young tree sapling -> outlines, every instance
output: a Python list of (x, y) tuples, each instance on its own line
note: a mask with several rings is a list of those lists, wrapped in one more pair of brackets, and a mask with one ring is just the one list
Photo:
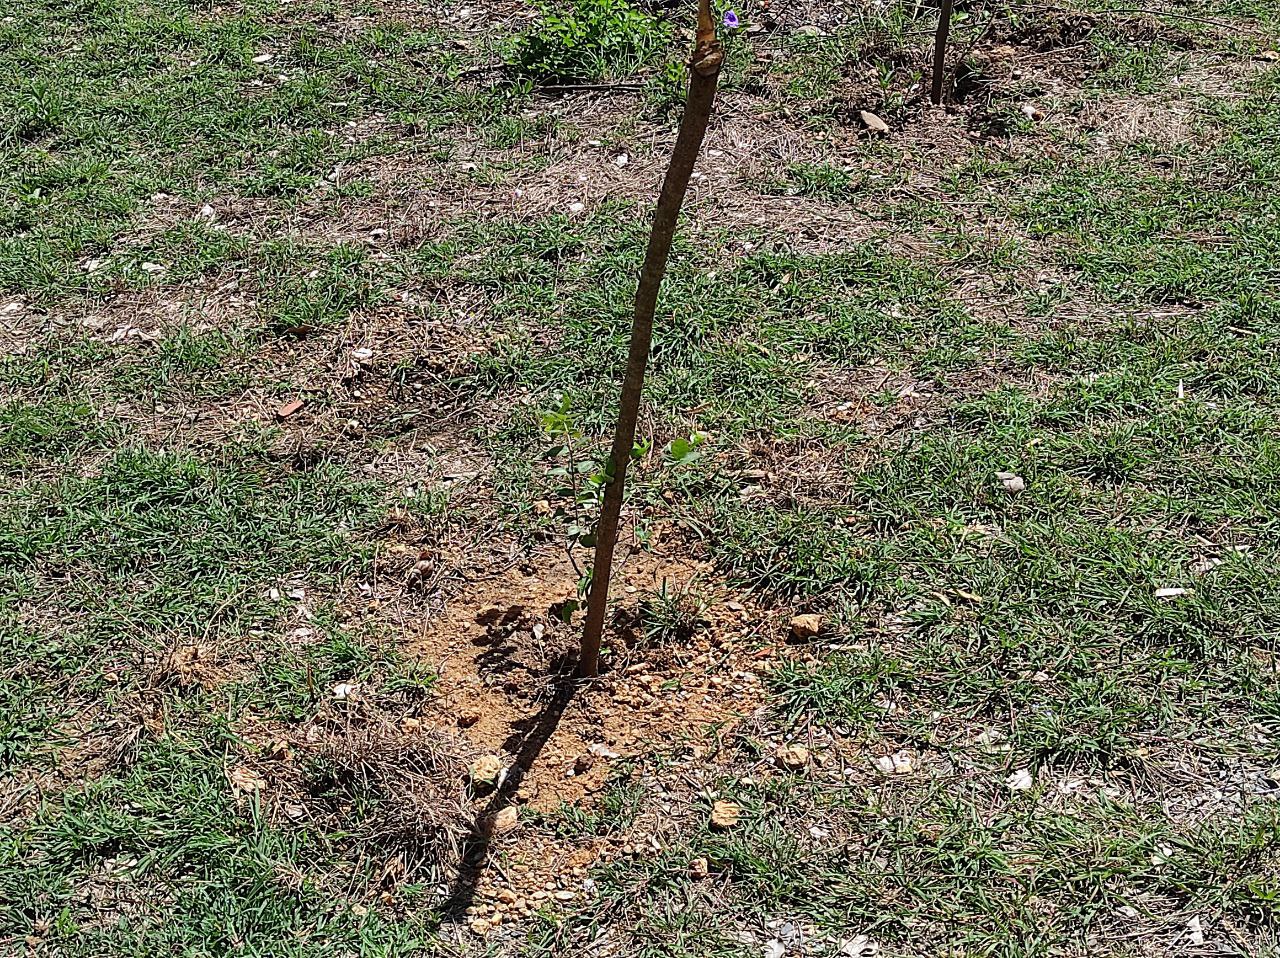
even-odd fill
[[(606, 472), (607, 480), (598, 528), (587, 610), (579, 657), (579, 675), (589, 678), (599, 671), (599, 657), (607, 609), (609, 585), (628, 468), (633, 449), (644, 380), (651, 344), (656, 305), (679, 214), (694, 166), (704, 138), (716, 92), (723, 55), (708, 0), (699, 0), (695, 47), (689, 63), (688, 94), (675, 145), (660, 192), (636, 295), (632, 330), (618, 418)], [(739, 22), (735, 14), (726, 13), (725, 24), (732, 29)]]

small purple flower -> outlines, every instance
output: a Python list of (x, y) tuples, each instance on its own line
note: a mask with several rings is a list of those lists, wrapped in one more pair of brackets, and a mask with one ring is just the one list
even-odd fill
[(723, 23), (725, 27), (731, 30), (737, 30), (740, 26), (740, 20), (737, 14), (732, 10), (728, 10), (723, 17)]

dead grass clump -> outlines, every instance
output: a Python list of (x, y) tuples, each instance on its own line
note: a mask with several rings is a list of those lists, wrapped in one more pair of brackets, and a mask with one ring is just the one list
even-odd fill
[(1096, 28), (1096, 21), (1090, 16), (1070, 14), (1038, 17), (1010, 31), (1006, 37), (1008, 42), (1027, 47), (1039, 53), (1075, 46), (1086, 41)]
[(381, 882), (395, 884), (402, 880), (441, 882), (459, 860), (461, 842), (473, 830), (465, 779), (472, 752), (462, 740), (436, 732), (379, 725), (328, 734), (319, 739), (298, 744), (310, 809), (339, 830), (351, 833), (361, 855), (381, 863)]
[(161, 656), (151, 669), (149, 687), (157, 689), (182, 689), (195, 687), (214, 688), (225, 678), (224, 670), (217, 662), (215, 650), (207, 644), (189, 644), (174, 647)]

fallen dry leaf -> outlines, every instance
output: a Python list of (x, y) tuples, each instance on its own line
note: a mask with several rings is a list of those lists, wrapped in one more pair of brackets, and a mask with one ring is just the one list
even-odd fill
[(254, 770), (244, 766), (237, 766), (228, 773), (228, 778), (235, 794), (247, 794), (259, 791), (266, 786), (266, 780)]
[(862, 110), (859, 115), (864, 124), (871, 132), (883, 135), (890, 133), (890, 128), (886, 122), (876, 114), (869, 111)]
[(304, 404), (304, 400), (300, 399), (295, 399), (285, 403), (279, 407), (276, 413), (277, 418), (284, 419), (293, 415), (303, 408)]

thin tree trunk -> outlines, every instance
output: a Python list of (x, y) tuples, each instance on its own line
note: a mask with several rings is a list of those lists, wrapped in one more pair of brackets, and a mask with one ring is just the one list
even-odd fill
[(611, 474), (605, 491), (596, 538), (596, 547), (579, 662), (579, 674), (587, 678), (598, 674), (599, 656), (607, 610), (609, 586), (628, 466), (631, 460), (659, 290), (664, 275), (678, 217), (706, 131), (716, 91), (723, 54), (716, 36), (709, 0), (700, 0), (696, 43), (689, 67), (690, 79), (686, 104), (671, 160), (662, 185), (635, 300), (635, 311), (618, 418), (610, 456)]
[(943, 101), (943, 95), (946, 75), (945, 70), (945, 60), (954, 0), (942, 0), (939, 22), (936, 35), (933, 62), (931, 99), (934, 105), (941, 105)]

